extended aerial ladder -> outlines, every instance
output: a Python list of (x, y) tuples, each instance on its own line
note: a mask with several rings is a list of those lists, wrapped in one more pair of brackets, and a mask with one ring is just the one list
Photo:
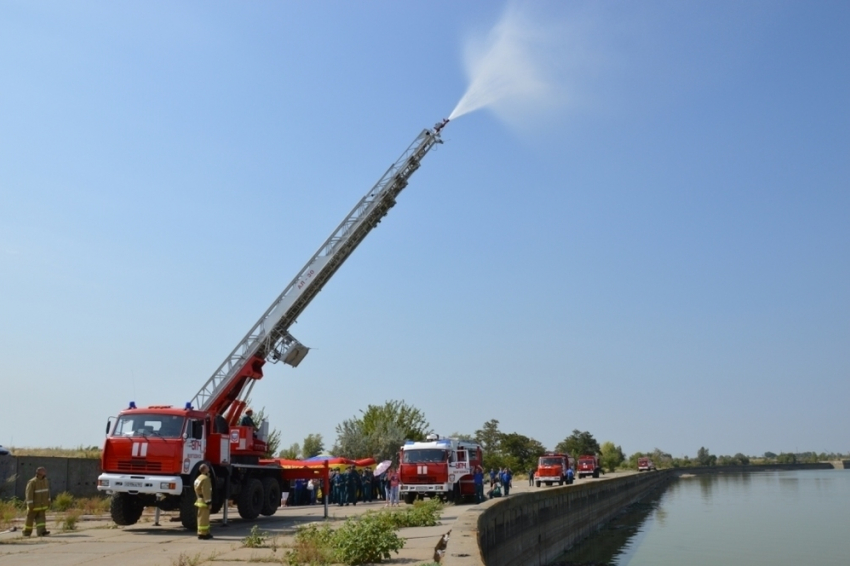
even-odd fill
[(447, 123), (447, 119), (436, 124), (433, 129), (424, 129), (370, 190), (360, 200), (249, 331), (193, 398), (191, 405), (196, 409), (217, 415), (223, 415), (230, 425), (236, 424), (256, 382), (263, 376), (262, 368), (266, 361), (280, 362), (296, 367), (310, 350), (289, 333), (289, 329), (306, 307), (355, 249), (395, 204), (397, 196), (407, 185), (410, 177), (419, 167), (422, 159), (436, 144), (441, 143), (440, 132)]

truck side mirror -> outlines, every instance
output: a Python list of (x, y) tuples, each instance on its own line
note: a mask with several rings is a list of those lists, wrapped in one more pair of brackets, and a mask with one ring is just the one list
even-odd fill
[(107, 421), (106, 426), (105, 434), (108, 435), (111, 429), (112, 424), (115, 418), (116, 417), (109, 417)]

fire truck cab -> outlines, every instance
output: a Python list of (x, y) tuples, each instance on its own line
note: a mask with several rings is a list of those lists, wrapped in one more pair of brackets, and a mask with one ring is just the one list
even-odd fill
[(402, 446), (399, 454), (400, 492), (406, 503), (412, 503), (416, 498), (435, 497), (445, 500), (458, 501), (465, 497), (474, 497), (473, 474), (475, 467), (482, 464), (482, 450), (480, 444), (448, 438), (441, 438), (435, 434), (431, 434), (423, 441), (408, 441)]

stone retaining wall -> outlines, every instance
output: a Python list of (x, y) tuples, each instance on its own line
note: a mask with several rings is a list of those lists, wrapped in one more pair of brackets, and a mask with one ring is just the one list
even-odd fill
[(89, 497), (98, 495), (96, 487), (97, 477), (101, 472), (100, 461), (95, 459), (56, 457), (12, 456), (0, 457), (0, 498), (7, 499), (14, 497), (24, 500), (26, 484), (35, 474), (35, 470), (40, 466), (44, 466), (47, 470), (50, 483), (51, 495), (54, 499), (60, 492), (68, 492), (77, 497)]
[(635, 474), (593, 482), (577, 484), (536, 492), (519, 493), (506, 498), (490, 501), (472, 508), (458, 519), (442, 564), (449, 566), (542, 566), (552, 562), (576, 543), (587, 537), (629, 505), (640, 499), (649, 492), (664, 485), (673, 477), (670, 472), (663, 471), (641, 474)]

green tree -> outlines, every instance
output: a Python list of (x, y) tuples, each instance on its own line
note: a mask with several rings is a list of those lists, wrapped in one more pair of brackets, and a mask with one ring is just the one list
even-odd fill
[(741, 465), (743, 466), (750, 465), (750, 458), (745, 455), (739, 452), (734, 455), (733, 458), (737, 465)]
[(505, 464), (513, 469), (511, 470), (524, 472), (532, 467), (536, 468), (538, 458), (546, 451), (544, 446), (539, 441), (517, 433), (502, 434), (500, 444), (502, 457), (506, 460)]
[(601, 450), (599, 445), (591, 433), (586, 431), (582, 432), (575, 428), (570, 436), (556, 446), (555, 451), (561, 453), (566, 453), (571, 455), (577, 459), (580, 456), (585, 454), (592, 455), (598, 454)]
[(287, 449), (281, 450), (278, 456), (279, 458), (286, 459), (294, 460), (299, 459), (301, 450), (298, 443), (294, 443)]
[(791, 464), (797, 464), (797, 458), (795, 454), (791, 453), (780, 453), (776, 458), (776, 463)]
[(715, 455), (711, 455), (708, 449), (702, 446), (698, 451), (696, 459), (698, 465), (703, 466), (713, 466), (717, 463), (717, 458)]
[(672, 467), (673, 458), (671, 454), (664, 452), (658, 448), (655, 448), (651, 454), (648, 454), (652, 460), (657, 469)]
[(625, 467), (632, 469), (637, 469), (638, 463), (639, 458), (650, 456), (646, 453), (640, 452), (636, 452), (631, 455), (628, 458), (625, 462)]
[(622, 464), (625, 459), (625, 456), (620, 446), (615, 446), (613, 442), (607, 441), (602, 444), (600, 451), (601, 455), (600, 460), (601, 466), (611, 472), (616, 471), (616, 468)]
[(324, 449), (323, 439), (321, 434), (309, 434), (303, 441), (302, 453), (305, 460), (306, 459), (319, 455)]
[(365, 411), (361, 411), (361, 416), (345, 420), (336, 427), (337, 437), (333, 450), (336, 455), (354, 459), (373, 457), (380, 460), (395, 458), (401, 445), (407, 440), (423, 440), (429, 431), (429, 424), (420, 410), (408, 405), (403, 401), (389, 401), (382, 406), (370, 405)]
[(481, 429), (475, 431), (475, 440), (482, 446), (483, 458), (483, 467), (486, 469), (494, 469), (502, 467), (506, 465), (501, 453), (501, 443), (503, 434), (499, 429), (499, 421), (494, 418), (489, 421), (485, 422)]
[(474, 438), (482, 446), (482, 450), (486, 453), (498, 453), (501, 448), (502, 433), (499, 429), (499, 421), (494, 418), (489, 421), (485, 422), (481, 429), (475, 431)]
[(768, 451), (763, 455), (765, 459), (775, 459), (777, 456), (778, 455), (772, 452)]
[(387, 429), (389, 424), (395, 425), (395, 428), (400, 429), (405, 439), (416, 441), (424, 440), (426, 435), (430, 432), (430, 426), (423, 413), (418, 409), (407, 404), (403, 401), (387, 401), (383, 406), (369, 405), (361, 418), (364, 433), (370, 435)]

